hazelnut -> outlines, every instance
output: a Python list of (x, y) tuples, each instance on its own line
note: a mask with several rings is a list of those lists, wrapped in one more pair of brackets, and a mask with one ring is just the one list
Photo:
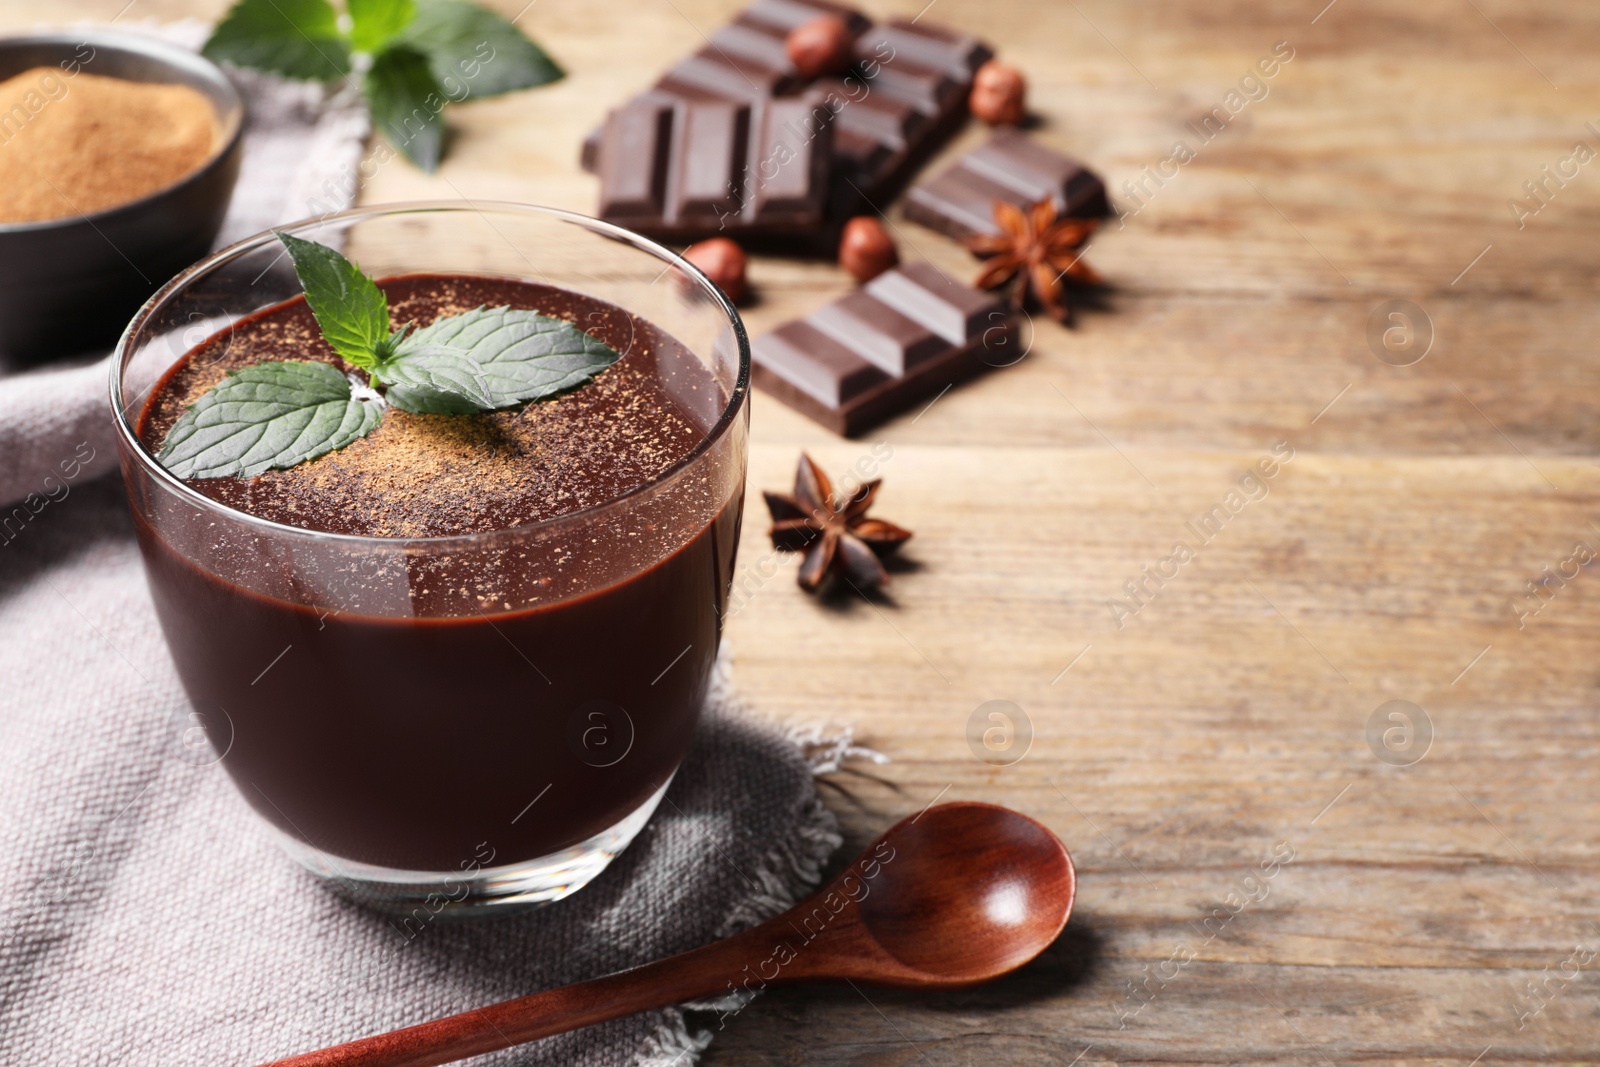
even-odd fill
[(726, 294), (730, 301), (737, 303), (744, 299), (747, 294), (746, 268), (747, 256), (743, 249), (731, 239), (718, 237), (696, 243), (684, 251), (683, 258), (706, 274)]
[(897, 249), (893, 239), (880, 221), (873, 216), (859, 216), (850, 219), (845, 225), (839, 245), (838, 258), (840, 265), (860, 283), (865, 283), (895, 266), (899, 261)]
[(786, 53), (800, 76), (807, 79), (844, 72), (853, 62), (854, 38), (844, 20), (835, 15), (822, 15), (797, 26), (788, 33), (785, 40)]
[(982, 65), (975, 74), (970, 97), (970, 110), (976, 117), (993, 126), (1006, 125), (1018, 125), (1023, 119), (1025, 111), (1026, 81), (1017, 69), (990, 59)]

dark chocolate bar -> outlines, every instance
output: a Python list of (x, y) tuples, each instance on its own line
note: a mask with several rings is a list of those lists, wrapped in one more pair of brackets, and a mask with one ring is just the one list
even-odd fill
[(964, 156), (934, 178), (914, 186), (905, 197), (905, 217), (958, 239), (999, 233), (992, 208), (997, 200), (1025, 208), (1043, 199), (1053, 199), (1061, 216), (1098, 217), (1110, 214), (1106, 191), (1100, 178), (1071, 157), (1050, 148), (1016, 129), (998, 128), (988, 142)]
[[(633, 103), (662, 105), (674, 100), (755, 105), (799, 93), (813, 94), (834, 117), (832, 187), (827, 216), (833, 223), (887, 206), (921, 164), (947, 141), (965, 120), (973, 75), (993, 51), (977, 39), (923, 23), (897, 20), (874, 26), (856, 10), (822, 0), (756, 0), (694, 55), (676, 64)], [(786, 56), (785, 38), (789, 30), (824, 13), (840, 16), (857, 36), (854, 67), (847, 74), (806, 81), (799, 76)], [(599, 174), (616, 168), (643, 169), (645, 161), (630, 156), (625, 163), (603, 164), (605, 134), (602, 129), (584, 141), (582, 166)], [(764, 226), (753, 220), (745, 223), (750, 233), (764, 233)], [(821, 237), (825, 245), (838, 235)], [(678, 236), (701, 235), (683, 230)]]
[(804, 318), (787, 323), (751, 342), (753, 384), (837, 433), (852, 436), (990, 366), (1000, 366), (1015, 360), (1015, 322), (1008, 306), (1000, 297), (962, 285), (923, 261), (895, 268)]
[(832, 155), (832, 115), (815, 95), (739, 103), (713, 100), (689, 100), (651, 93), (636, 99), (608, 116), (600, 144), (601, 218), (651, 236), (682, 240), (715, 234), (807, 234), (823, 221)]

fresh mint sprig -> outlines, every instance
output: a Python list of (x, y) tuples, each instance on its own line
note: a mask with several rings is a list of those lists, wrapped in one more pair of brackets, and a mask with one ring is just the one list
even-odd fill
[(254, 364), (232, 372), (184, 412), (167, 436), (157, 458), (178, 478), (250, 477), (270, 469), (286, 469), (348, 445), (378, 427), (386, 405), (417, 414), (473, 414), (515, 407), (578, 388), (621, 357), (620, 353), (568, 321), (522, 309), (484, 307), (441, 318), (420, 329), (392, 325), (386, 294), (360, 268), (331, 247), (277, 232), (295, 268), (324, 339), (345, 363), (366, 373), (369, 389), (358, 389), (349, 377), (325, 362), (291, 360)]
[(332, 81), (363, 70), (361, 84), (376, 125), (399, 151), (425, 170), (435, 170), (444, 144), (442, 115), (445, 105), (542, 85), (564, 77), (563, 69), (511, 22), (470, 0), (347, 0), (343, 19), (328, 0), (238, 0), (216, 27), (201, 51), (210, 59), (306, 80)]

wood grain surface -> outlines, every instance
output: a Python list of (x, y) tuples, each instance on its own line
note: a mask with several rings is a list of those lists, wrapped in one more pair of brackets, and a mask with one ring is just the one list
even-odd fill
[[(728, 628), (740, 686), (761, 714), (848, 724), (892, 762), (834, 774), (824, 788), (849, 833), (841, 862), (886, 825), (942, 796), (1003, 802), (1047, 823), (1072, 848), (1081, 876), (1078, 910), (1061, 942), (1019, 975), (968, 993), (925, 995), (832, 988), (772, 992), (718, 1033), (706, 1064), (1491, 1063), (1591, 1060), (1600, 1055), (1600, 781), (1595, 640), (1600, 578), (1573, 553), (1600, 549), (1599, 364), (1600, 160), (1548, 183), (1580, 141), (1600, 151), (1600, 7), (1490, 0), (1120, 3), (1109, 0), (934, 0), (921, 17), (982, 34), (1030, 77), (1039, 136), (1098, 167), (1130, 216), (1099, 234), (1088, 256), (1114, 289), (1071, 330), (1039, 322), (1027, 357), (856, 443), (838, 439), (764, 397), (755, 398), (751, 488), (786, 488), (802, 447), (836, 473), (882, 454), (879, 514), (917, 531), (887, 600), (816, 602), (795, 589), (792, 558), (772, 560), (759, 503), (745, 516), (740, 608)], [(583, 132), (737, 9), (738, 0), (538, 1), (520, 20), (571, 72), (563, 84), (452, 110), (450, 158), (434, 177), (393, 162), (360, 193), (364, 203), (427, 197), (505, 198), (593, 210), (597, 186), (574, 163)], [(818, 306), (848, 285), (832, 264), (760, 258), (753, 263), (755, 332)], [(1271, 79), (1246, 83), (1240, 112), (1158, 188), (1146, 174), (1280, 44), (1294, 51)], [(977, 759), (967, 735), (978, 706), (998, 699), (1021, 707), (1033, 737), (1005, 767)], [(1399, 299), (1425, 312), (1432, 344), (1408, 367), (1370, 340), (1374, 309)], [(971, 271), (960, 249), (886, 207), (905, 255)], [(216, 16), (208, 0), (138, 0), (123, 19)], [(1160, 570), (1180, 540), (1198, 551), (1137, 602), (1123, 584)], [(127, 0), (79, 0), (49, 14), (108, 20)], [(1432, 745), (1402, 735), (1392, 700), (1411, 701)], [(35, 5), (3, 0), (0, 21), (18, 28), (45, 16)], [(1221, 504), (1228, 521), (1203, 545), (1186, 526)], [(1240, 482), (1274, 448), (1292, 456), (1271, 479)], [(875, 14), (916, 15), (923, 1), (864, 0)], [(1567, 567), (1538, 600), (1524, 584)], [(1545, 202), (1529, 199), (1525, 181), (1547, 181)]]

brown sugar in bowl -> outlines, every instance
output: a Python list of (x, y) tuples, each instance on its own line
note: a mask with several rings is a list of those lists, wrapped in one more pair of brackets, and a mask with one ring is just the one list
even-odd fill
[[(223, 221), (238, 174), (244, 107), (237, 91), (220, 69), (196, 53), (161, 41), (129, 34), (88, 31), (0, 39), (0, 82), (36, 68), (53, 68), (60, 76), (31, 98), (7, 101), (8, 110), (0, 110), (0, 152), (24, 150), (28, 124), (71, 93), (73, 79), (83, 73), (135, 82), (185, 86), (199, 93), (212, 107), (216, 124), (210, 152), (169, 183), (129, 200), (55, 218), (0, 223), (0, 356), (15, 365), (111, 347), (139, 306), (169, 279), (208, 253)], [(40, 170), (49, 179), (48, 162)]]

